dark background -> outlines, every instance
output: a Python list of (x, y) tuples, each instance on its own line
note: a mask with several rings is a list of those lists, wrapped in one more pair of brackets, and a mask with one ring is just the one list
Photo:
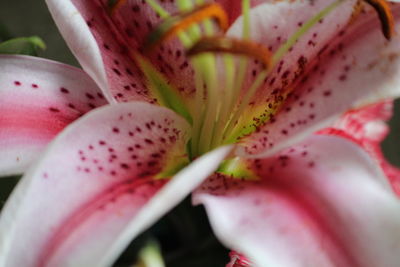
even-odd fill
[[(124, 266), (133, 262), (134, 255), (137, 247), (149, 238), (155, 238), (159, 240), (163, 248), (163, 253), (169, 266), (222, 266), (227, 261), (226, 252), (218, 243), (211, 233), (202, 208), (191, 208), (188, 199), (154, 227), (140, 237), (138, 242), (134, 243), (131, 247), (119, 261), (118, 266)], [(73, 65), (78, 66), (77, 62), (68, 49), (51, 18), (47, 10), (44, 0), (0, 0), (0, 37), (5, 38), (39, 35), (45, 42), (48, 48), (39, 54), (40, 56)], [(391, 132), (382, 145), (385, 155), (391, 163), (400, 166), (400, 144), (399, 140), (400, 120), (400, 101), (395, 106), (395, 114), (390, 122)], [(0, 208), (18, 179), (16, 177), (0, 179)], [(184, 233), (179, 233), (179, 229), (185, 229)]]

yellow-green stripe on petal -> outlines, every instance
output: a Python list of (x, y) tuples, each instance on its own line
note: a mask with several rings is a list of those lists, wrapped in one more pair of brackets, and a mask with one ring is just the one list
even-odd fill
[(162, 74), (158, 72), (150, 62), (138, 54), (135, 54), (134, 57), (139, 64), (147, 79), (148, 83), (148, 87), (151, 93), (157, 100), (160, 105), (167, 107), (171, 109), (182, 116), (192, 125), (192, 118), (188, 109), (185, 103), (182, 98), (179, 94), (178, 90), (174, 88), (170, 85), (168, 83), (162, 75)]

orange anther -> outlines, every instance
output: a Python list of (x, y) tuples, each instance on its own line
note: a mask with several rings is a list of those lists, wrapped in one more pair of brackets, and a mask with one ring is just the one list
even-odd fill
[(219, 4), (213, 3), (209, 3), (200, 6), (190, 11), (182, 13), (172, 16), (168, 18), (160, 24), (147, 36), (146, 40), (143, 45), (144, 51), (150, 51), (159, 44), (169, 39), (188, 28), (192, 25), (207, 19), (211, 18), (215, 19), (218, 23), (220, 28), (225, 32), (229, 26), (228, 20), (228, 16), (224, 10)]
[(271, 59), (272, 59), (270, 51), (265, 47), (258, 43), (249, 40), (237, 39), (225, 37), (205, 37), (199, 41), (191, 48), (187, 52), (188, 56), (193, 56), (201, 53), (214, 52), (230, 53), (233, 54), (242, 55), (254, 58), (258, 60), (262, 63), (267, 70), (271, 64)]
[(391, 38), (394, 34), (394, 19), (389, 5), (386, 0), (363, 0), (367, 3), (373, 7), (378, 14), (381, 24), (382, 32), (386, 39), (390, 40)]

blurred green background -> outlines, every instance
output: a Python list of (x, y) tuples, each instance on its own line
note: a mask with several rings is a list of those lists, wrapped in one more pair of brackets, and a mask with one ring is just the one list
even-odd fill
[(47, 48), (45, 51), (40, 53), (40, 56), (73, 65), (79, 66), (77, 62), (69, 51), (58, 31), (48, 11), (44, 0), (32, 0), (28, 1), (24, 0), (0, 0), (0, 28), (4, 35), (4, 32), (11, 37), (19, 37), (37, 35), (45, 41)]
[[(165, 257), (169, 257), (167, 266), (223, 266), (227, 259), (226, 251), (210, 233), (209, 225), (205, 219), (203, 208), (192, 209), (188, 200), (186, 201), (154, 227), (139, 238), (139, 242), (135, 243), (131, 247), (119, 261), (117, 266), (123, 266), (132, 264), (137, 247), (150, 237), (155, 236), (161, 240)], [(39, 35), (45, 42), (48, 48), (39, 54), (40, 56), (73, 65), (79, 66), (67, 47), (59, 33), (48, 12), (44, 1), (12, 0), (14, 1), (0, 0), (0, 40), (16, 37)], [(390, 122), (391, 132), (387, 139), (382, 144), (385, 154), (391, 163), (400, 166), (400, 130), (400, 101), (395, 104), (395, 115)], [(15, 184), (17, 178), (5, 178), (0, 180), (0, 208)], [(183, 227), (185, 231), (183, 235), (178, 229)]]

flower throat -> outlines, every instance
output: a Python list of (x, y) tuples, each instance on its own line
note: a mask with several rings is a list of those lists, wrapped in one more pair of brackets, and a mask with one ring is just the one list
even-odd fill
[[(260, 44), (250, 40), (250, 0), (242, 0), (242, 34), (241, 38), (226, 37), (225, 33), (229, 26), (227, 14), (219, 4), (213, 3), (204, 3), (204, 0), (177, 0), (176, 3), (179, 13), (171, 15), (163, 7), (153, 0), (145, 0), (163, 20), (147, 37), (142, 46), (144, 55), (150, 55), (157, 47), (171, 39), (177, 36), (184, 49), (194, 72), (193, 76), (195, 87), (194, 95), (189, 98), (183, 97), (177, 89), (144, 57), (135, 52), (132, 57), (138, 63), (146, 77), (151, 94), (159, 104), (170, 108), (185, 118), (192, 126), (192, 136), (188, 146), (188, 152), (191, 158), (197, 157), (221, 145), (234, 143), (255, 131), (274, 116), (291, 91), (291, 87), (281, 92), (272, 100), (261, 107), (248, 112), (248, 108), (256, 93), (273, 69), (304, 34), (342, 3), (348, 0), (335, 0), (306, 22), (272, 54), (269, 49)], [(393, 16), (387, 3), (383, 0), (364, 0), (377, 11), (380, 19), (384, 36), (389, 40), (393, 34), (394, 30)], [(245, 85), (250, 60), (257, 62), (261, 67), (261, 71), (255, 75), (250, 83)], [(109, 5), (111, 15), (122, 6), (125, 0), (110, 0)]]

